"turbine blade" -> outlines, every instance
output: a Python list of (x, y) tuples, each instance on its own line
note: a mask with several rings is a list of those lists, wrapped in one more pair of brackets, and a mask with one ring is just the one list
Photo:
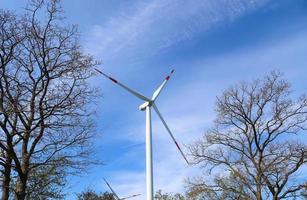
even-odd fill
[(123, 200), (135, 197), (142, 195), (140, 194), (135, 194), (137, 195), (133, 195), (120, 199)]
[(110, 185), (106, 180), (105, 178), (104, 180), (105, 182), (111, 191), (114, 197), (118, 200), (120, 200), (120, 199), (116, 193), (115, 192)]
[(114, 83), (118, 85), (126, 90), (132, 94), (140, 99), (144, 100), (145, 101), (151, 101), (150, 99), (146, 97), (132, 89), (126, 86), (115, 79), (109, 76), (100, 70), (96, 68), (94, 68), (95, 70), (96, 71), (112, 81)]
[(152, 97), (152, 101), (155, 101), (163, 89), (170, 78), (174, 71), (173, 69), (170, 73), (165, 79), (155, 92), (154, 92)]
[(168, 126), (163, 118), (156, 105), (153, 102), (153, 105), (152, 105), (157, 114), (161, 120), (167, 131), (171, 137), (177, 148), (180, 152), (182, 156), (188, 165), (189, 165), (189, 162), (184, 154), (176, 140), (173, 135)]

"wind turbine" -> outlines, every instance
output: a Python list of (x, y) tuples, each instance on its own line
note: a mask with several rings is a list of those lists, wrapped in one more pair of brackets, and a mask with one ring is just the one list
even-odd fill
[(106, 180), (105, 178), (104, 180), (105, 182), (111, 191), (113, 195), (113, 197), (117, 200), (123, 200), (131, 198), (138, 196), (142, 195), (140, 194), (132, 195), (127, 197), (121, 198), (119, 198), (119, 197), (115, 192), (110, 185)]
[(153, 94), (151, 98), (149, 98), (132, 89), (121, 83), (117, 80), (108, 75), (96, 68), (95, 69), (96, 71), (102, 75), (109, 79), (114, 83), (118, 85), (129, 92), (133, 95), (142, 100), (145, 101), (142, 105), (138, 106), (141, 111), (146, 111), (146, 180), (147, 196), (147, 200), (153, 200), (153, 170), (152, 147), (152, 133), (151, 112), (151, 108), (153, 108), (162, 122), (174, 143), (184, 159), (189, 166), (189, 162), (180, 147), (173, 135), (167, 124), (162, 116), (155, 103), (156, 100), (165, 86), (169, 80), (174, 71), (173, 69), (167, 77), (166, 75), (166, 77), (162, 83)]

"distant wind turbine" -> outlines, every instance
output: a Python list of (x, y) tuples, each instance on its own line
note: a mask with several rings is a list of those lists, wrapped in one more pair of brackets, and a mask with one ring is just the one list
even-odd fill
[(115, 192), (108, 182), (107, 183), (106, 179), (104, 179), (105, 182), (111, 191), (113, 196), (116, 200), (123, 200), (135, 197), (142, 195), (140, 194), (132, 195), (127, 197), (121, 198), (119, 198), (119, 197)]
[(166, 77), (162, 83), (153, 94), (152, 98), (149, 98), (130, 88), (126, 86), (110, 76), (109, 76), (103, 72), (98, 69), (95, 68), (96, 71), (112, 81), (114, 83), (118, 85), (129, 92), (133, 95), (142, 100), (146, 102), (139, 106), (139, 109), (142, 111), (146, 110), (146, 178), (147, 196), (147, 200), (153, 200), (153, 172), (152, 149), (152, 136), (151, 113), (151, 106), (155, 110), (158, 116), (162, 122), (166, 129), (176, 146), (182, 156), (189, 166), (189, 162), (180, 147), (173, 135), (171, 131), (165, 121), (155, 104), (155, 101), (158, 97), (173, 73), (174, 71), (173, 69), (170, 74)]

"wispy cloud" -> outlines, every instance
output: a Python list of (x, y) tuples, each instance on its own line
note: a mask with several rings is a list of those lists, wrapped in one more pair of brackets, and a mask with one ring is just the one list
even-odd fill
[(144, 54), (150, 55), (154, 54), (161, 49), (167, 48), (178, 42), (192, 38), (197, 34), (203, 34), (213, 27), (221, 23), (230, 22), (261, 7), (270, 0), (195, 0), (191, 1), (175, 0), (157, 0), (153, 1), (140, 1), (132, 5), (132, 9), (122, 11), (117, 16), (110, 19), (103, 24), (98, 24), (92, 28), (89, 33), (86, 47), (89, 52), (103, 57), (105, 59), (109, 59), (116, 55), (118, 56), (122, 53), (137, 55)]

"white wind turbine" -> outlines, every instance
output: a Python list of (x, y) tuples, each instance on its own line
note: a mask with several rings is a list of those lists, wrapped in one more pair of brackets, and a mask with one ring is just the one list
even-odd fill
[(111, 191), (113, 196), (116, 200), (124, 200), (135, 197), (142, 195), (140, 194), (132, 195), (127, 197), (121, 198), (119, 198), (119, 197), (115, 192), (110, 185), (106, 180), (105, 178), (104, 180), (105, 182)]
[(146, 180), (147, 196), (147, 200), (153, 200), (153, 172), (152, 149), (152, 137), (151, 114), (151, 108), (153, 107), (166, 129), (184, 159), (189, 166), (189, 163), (187, 159), (173, 135), (161, 114), (155, 104), (155, 101), (163, 89), (170, 78), (171, 74), (172, 75), (174, 71), (173, 69), (170, 74), (169, 74), (158, 88), (153, 94), (152, 98), (149, 98), (145, 96), (126, 86), (115, 79), (109, 76), (103, 72), (95, 68), (95, 70), (113, 82), (126, 90), (138, 98), (146, 102), (139, 106), (139, 109), (142, 111), (146, 110)]

